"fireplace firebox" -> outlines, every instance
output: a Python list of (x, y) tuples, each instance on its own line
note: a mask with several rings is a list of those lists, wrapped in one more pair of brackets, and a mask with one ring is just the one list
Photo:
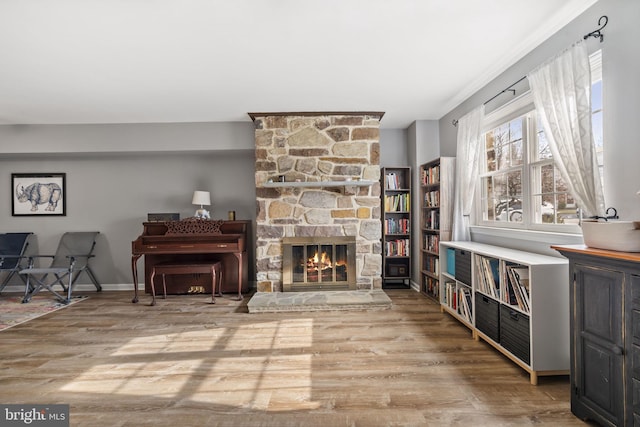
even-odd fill
[(284, 238), (282, 242), (283, 248), (283, 291), (287, 292), (323, 290), (356, 290), (356, 242), (354, 237), (340, 236), (338, 237), (294, 237)]

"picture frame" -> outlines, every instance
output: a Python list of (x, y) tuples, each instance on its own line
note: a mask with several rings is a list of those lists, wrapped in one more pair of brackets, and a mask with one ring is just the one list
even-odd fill
[(11, 173), (12, 216), (66, 216), (66, 173)]

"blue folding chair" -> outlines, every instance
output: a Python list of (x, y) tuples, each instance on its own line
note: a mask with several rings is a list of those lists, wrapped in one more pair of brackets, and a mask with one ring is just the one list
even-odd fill
[[(27, 266), (27, 260), (25, 256), (28, 250), (30, 238), (34, 233), (4, 233), (0, 234), (0, 273), (4, 274), (4, 278), (0, 284), (0, 293), (7, 285), (13, 276)], [(20, 277), (25, 281), (24, 277)]]
[[(86, 273), (98, 291), (102, 289), (89, 265), (89, 260), (94, 257), (93, 252), (99, 232), (65, 232), (61, 238), (55, 255), (34, 255), (29, 257), (29, 267), (20, 271), (19, 274), (26, 276), (25, 293), (22, 303), (28, 303), (33, 296), (41, 290), (46, 289), (56, 296), (58, 300), (66, 304), (70, 302), (72, 293), (75, 283), (82, 272)], [(42, 268), (35, 267), (34, 259), (43, 257), (52, 258), (51, 266)], [(67, 295), (66, 297), (57, 292), (52, 287), (59, 284)]]

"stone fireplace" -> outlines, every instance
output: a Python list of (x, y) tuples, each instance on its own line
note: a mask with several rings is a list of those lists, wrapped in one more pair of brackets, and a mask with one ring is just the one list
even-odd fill
[[(335, 289), (381, 289), (381, 241), (379, 126), (383, 113), (371, 112), (352, 113), (249, 113), (255, 124), (256, 156), (257, 242), (256, 255), (257, 288), (259, 292), (272, 292), (302, 290), (293, 279), (293, 272), (284, 272), (284, 239), (287, 244), (302, 238), (317, 238), (320, 243), (303, 244), (304, 252), (312, 245), (324, 245), (346, 238), (354, 242), (347, 280), (333, 280), (340, 269), (333, 267), (330, 281), (326, 272), (317, 279), (311, 271), (302, 272), (311, 282), (304, 285), (316, 290)], [(332, 246), (333, 252), (342, 250)]]

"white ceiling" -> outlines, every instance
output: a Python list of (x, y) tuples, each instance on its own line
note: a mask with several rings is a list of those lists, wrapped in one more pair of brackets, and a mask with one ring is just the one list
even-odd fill
[(123, 123), (249, 121), (248, 112), (319, 111), (386, 111), (382, 123), (383, 128), (405, 128), (415, 120), (438, 119), (594, 3), (593, 0), (157, 0), (1, 0), (0, 5), (0, 124)]

